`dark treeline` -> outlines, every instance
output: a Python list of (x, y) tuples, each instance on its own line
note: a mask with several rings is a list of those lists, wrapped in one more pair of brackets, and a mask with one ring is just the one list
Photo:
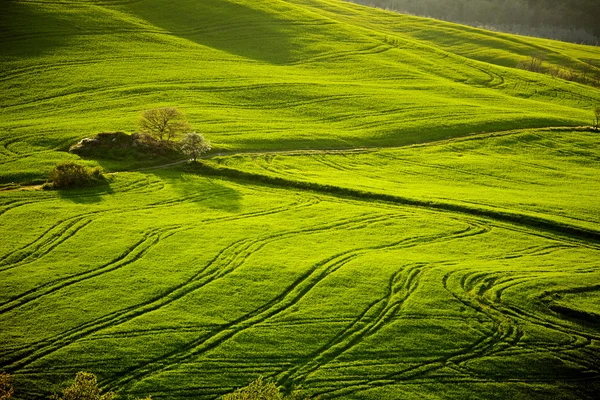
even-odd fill
[(534, 36), (544, 37), (566, 41), (596, 45), (600, 44), (600, 0), (440, 0), (349, 0), (356, 3), (423, 16), (427, 16), (440, 19), (512, 33)]

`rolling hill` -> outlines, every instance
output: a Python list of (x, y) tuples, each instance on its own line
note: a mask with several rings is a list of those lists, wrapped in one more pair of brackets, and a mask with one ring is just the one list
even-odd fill
[[(11, 0), (0, 3), (0, 367), (15, 376), (18, 399), (43, 399), (82, 369), (97, 374), (102, 387), (125, 397), (214, 399), (262, 375), (289, 389), (296, 385), (325, 399), (439, 399), (445, 398), (593, 399), (600, 390), (600, 303), (599, 134), (588, 128), (600, 103), (599, 88), (517, 68), (518, 63), (536, 54), (551, 66), (600, 74), (600, 48), (495, 33), (445, 22), (391, 13), (337, 0), (64, 0)], [(213, 150), (201, 164), (161, 166), (159, 161), (80, 159), (66, 150), (81, 139), (103, 131), (134, 131), (141, 110), (168, 105), (184, 110), (195, 130), (212, 141)], [(38, 189), (56, 163), (65, 159), (106, 168), (110, 183), (93, 188), (45, 191)]]

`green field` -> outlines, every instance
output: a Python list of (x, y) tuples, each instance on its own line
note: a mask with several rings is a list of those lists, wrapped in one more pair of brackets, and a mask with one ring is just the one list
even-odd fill
[[(337, 0), (139, 0), (11, 0), (0, 3), (0, 370), (14, 375), (17, 399), (45, 399), (81, 370), (96, 373), (102, 387), (124, 398), (214, 399), (263, 375), (288, 389), (296, 385), (324, 399), (596, 399), (600, 390), (600, 134), (588, 128), (600, 103), (600, 89), (515, 68), (520, 60), (543, 53), (547, 63), (600, 74), (600, 48), (509, 35), (367, 8)], [(139, 112), (159, 105), (182, 108), (195, 130), (210, 139), (214, 148), (200, 165), (161, 166), (165, 160), (83, 159), (85, 165), (104, 167), (109, 173), (109, 183), (88, 189), (41, 190), (39, 186), (58, 161), (80, 159), (65, 150), (82, 138), (104, 131), (135, 131)]]

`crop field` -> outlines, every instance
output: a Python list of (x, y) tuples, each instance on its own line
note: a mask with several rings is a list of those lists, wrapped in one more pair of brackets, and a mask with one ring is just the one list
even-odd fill
[[(0, 3), (0, 369), (14, 376), (16, 399), (41, 399), (61, 390), (79, 370), (95, 373), (102, 388), (124, 399), (216, 399), (262, 376), (289, 390), (296, 386), (321, 399), (597, 399), (600, 385), (600, 134), (590, 128), (594, 108), (600, 105), (599, 88), (515, 68), (519, 62), (536, 53), (548, 64), (600, 75), (600, 48), (515, 36), (372, 9), (337, 0), (69, 0), (11, 0)], [(83, 159), (66, 151), (81, 138), (108, 131), (134, 132), (141, 110), (171, 105), (184, 111), (195, 130), (210, 139), (214, 148), (196, 165), (183, 160)], [(61, 190), (41, 190), (51, 168), (64, 159), (105, 168), (109, 181), (95, 187)]]

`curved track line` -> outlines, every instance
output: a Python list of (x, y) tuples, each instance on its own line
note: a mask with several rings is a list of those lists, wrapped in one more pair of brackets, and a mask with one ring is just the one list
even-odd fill
[(226, 325), (215, 334), (195, 340), (184, 348), (158, 360), (144, 364), (143, 368), (138, 368), (125, 376), (108, 384), (111, 389), (122, 388), (135, 380), (167, 370), (180, 363), (190, 358), (195, 357), (217, 347), (234, 336), (265, 321), (283, 312), (293, 306), (318, 284), (345, 265), (358, 257), (373, 251), (392, 248), (406, 248), (430, 243), (430, 240), (445, 239), (451, 240), (484, 232), (485, 230), (474, 230), (472, 226), (451, 234), (440, 234), (404, 239), (398, 242), (352, 250), (337, 254), (315, 265), (278, 296), (266, 304), (240, 319)]

